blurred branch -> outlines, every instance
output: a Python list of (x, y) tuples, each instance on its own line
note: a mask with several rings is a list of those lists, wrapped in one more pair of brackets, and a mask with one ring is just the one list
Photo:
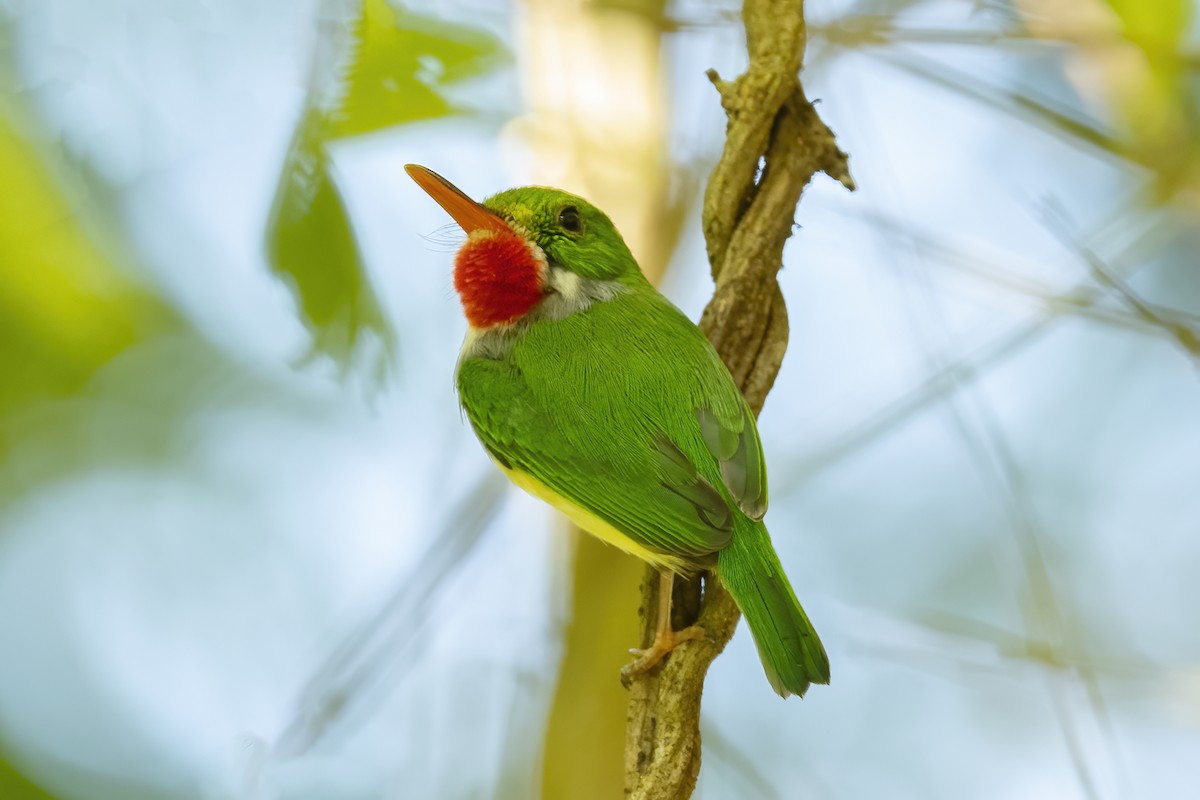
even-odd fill
[[(1020, 275), (981, 254), (972, 254), (931, 233), (917, 229), (909, 223), (883, 213), (869, 211), (853, 215), (872, 232), (893, 238), (899, 244), (906, 244), (935, 260), (938, 265), (981, 282), (992, 288), (1036, 300), (1039, 306), (1056, 314), (1071, 314), (1133, 332), (1177, 340), (1180, 336), (1179, 329), (1189, 330), (1200, 327), (1200, 315), (1140, 300), (1142, 311), (1131, 311), (1097, 305), (1093, 299), (1082, 298), (1078, 292), (1062, 294), (1055, 288)], [(1101, 262), (1102, 267), (1113, 280), (1124, 285), (1124, 279)], [(1098, 258), (1093, 247), (1083, 246), (1093, 257)]]
[(910, 44), (991, 47), (1014, 46), (1035, 48), (1090, 47), (1110, 47), (1130, 43), (1156, 53), (1158, 57), (1187, 68), (1200, 67), (1200, 52), (1179, 47), (1176, 42), (1165, 39), (1155, 40), (1131, 36), (1128, 32), (1112, 31), (1059, 31), (1052, 33), (1037, 33), (1018, 27), (1002, 27), (995, 29), (905, 27), (897, 24), (895, 15), (863, 14), (842, 17), (828, 24), (808, 27), (811, 38), (820, 37), (830, 44), (848, 48)]
[[(790, 465), (784, 471), (788, 478), (784, 484), (773, 492), (776, 497), (793, 490), (814, 475), (878, 439), (947, 394), (957, 390), (964, 384), (980, 376), (989, 368), (1036, 340), (1059, 318), (1050, 313), (1042, 313), (989, 342), (972, 354), (952, 362), (921, 380), (918, 384), (857, 424), (832, 438), (823, 446), (812, 448), (812, 453)], [(1081, 296), (1092, 302), (1099, 294), (1092, 292)]]
[[(1054, 663), (1060, 660), (1059, 652), (1068, 644), (1076, 652), (1083, 652), (1083, 644), (1073, 617), (1067, 613), (1052, 580), (1042, 541), (1042, 529), (1028, 492), (1026, 477), (990, 403), (981, 392), (968, 390), (958, 395), (973, 402), (978, 428), (963, 426), (963, 435), (980, 469), (988, 471), (1010, 522), (1009, 530), (1021, 560), (1029, 595), (1029, 606), (1025, 625), (1035, 627), (1034, 638), (1044, 638), (1049, 649), (1047, 655)], [(1047, 675), (1047, 687), (1058, 722), (1082, 791), (1087, 798), (1099, 798), (1097, 775), (1083, 747), (1079, 724), (1072, 714), (1061, 685)], [(1111, 751), (1103, 761), (1110, 764), (1118, 764), (1108, 713), (1093, 670), (1084, 666), (1075, 669), (1080, 680), (1087, 688), (1097, 724), (1106, 732)]]
[(1031, 315), (1023, 322), (990, 340), (970, 354), (948, 363), (853, 426), (827, 439), (826, 443), (808, 448), (808, 455), (789, 464), (784, 471), (785, 479), (774, 486), (773, 495), (777, 498), (801, 485), (813, 475), (856, 452), (926, 409), (932, 404), (984, 374), (988, 369), (1036, 341), (1063, 317), (1057, 309), (1070, 308), (1075, 313), (1094, 307), (1106, 296), (1095, 285), (1095, 281), (1089, 278), (1059, 295), (1040, 312)]
[[(937, 60), (919, 56), (914, 51), (876, 51), (880, 59), (902, 71), (1035, 126), (1074, 146), (1083, 145), (1123, 163), (1145, 168), (1153, 177), (1152, 186), (1159, 201), (1165, 201), (1182, 192), (1194, 195), (1197, 189), (1194, 174), (1196, 129), (1193, 123), (1197, 113), (1188, 94), (1183, 92), (1182, 97), (1157, 100), (1158, 114), (1169, 120), (1154, 128), (1141, 116), (1119, 105), (1118, 100), (1132, 102), (1127, 98), (1109, 99), (1109, 103), (1118, 105), (1111, 121), (1104, 124), (1029, 88), (1005, 89)], [(1180, 60), (1175, 67), (1174, 72), (1187, 75), (1191, 65)], [(1142, 75), (1143, 80), (1153, 82), (1153, 75)]]
[(445, 523), (445, 530), (434, 537), (428, 549), (415, 563), (421, 567), (411, 572), (374, 614), (340, 643), (301, 690), (292, 718), (271, 749), (271, 756), (278, 760), (292, 759), (307, 753), (354, 713), (369, 714), (372, 707), (367, 701), (404, 660), (400, 657), (411, 649), (445, 583), (473, 551), (503, 503), (507, 484), (499, 474), (490, 470), (460, 500)]
[[(734, 741), (725, 736), (719, 727), (712, 724), (711, 719), (705, 719), (702, 725), (711, 758), (710, 765), (715, 763), (724, 764), (737, 779), (734, 796), (759, 800), (780, 800), (779, 793), (762, 771), (763, 765), (752, 754), (745, 751)], [(706, 776), (712, 774), (711, 767)], [(830, 797), (829, 792), (821, 796)]]
[(1112, 133), (1089, 120), (1082, 119), (1064, 110), (1055, 107), (1050, 99), (1038, 96), (1030, 90), (1012, 91), (992, 86), (968, 74), (938, 62), (909, 54), (884, 54), (881, 59), (905, 72), (997, 110), (1025, 120), (1049, 132), (1074, 143), (1086, 144), (1099, 151), (1122, 160), (1134, 160), (1128, 148)]
[(1137, 295), (1127, 284), (1108, 267), (1095, 251), (1085, 245), (1072, 234), (1063, 211), (1053, 204), (1046, 204), (1043, 209), (1043, 216), (1049, 230), (1056, 235), (1066, 247), (1076, 252), (1089, 268), (1097, 283), (1109, 290), (1129, 307), (1138, 320), (1160, 330), (1182, 348), (1196, 363), (1200, 366), (1200, 337), (1195, 329), (1177, 318), (1171, 319)]
[(1168, 665), (1134, 655), (1123, 660), (1077, 652), (1068, 645), (1058, 648), (1046, 641), (973, 617), (938, 608), (911, 615), (883, 613), (873, 609), (847, 613), (841, 627), (849, 631), (849, 646), (855, 653), (953, 677), (956, 672), (978, 673), (1007, 679), (1022, 680), (1031, 675), (1040, 677), (1041, 672), (1088, 669), (1104, 676), (1160, 689), (1166, 675), (1183, 680), (1194, 672), (1194, 666), (1186, 660)]
[[(788, 336), (786, 309), (776, 278), (784, 244), (792, 233), (795, 209), (804, 188), (818, 172), (824, 172), (853, 190), (846, 155), (838, 149), (833, 135), (804, 94), (798, 78), (806, 40), (802, 0), (779, 3), (762, 0), (747, 0), (743, 8), (750, 65), (744, 74), (730, 83), (709, 72), (728, 117), (725, 148), (706, 189), (703, 219), (707, 250), (717, 288), (699, 323), (723, 359), (757, 415), (782, 363)], [(681, 645), (659, 666), (631, 683), (626, 740), (626, 795), (633, 798), (686, 798), (693, 792), (700, 767), (699, 709), (706, 670), (732, 636), (740, 615), (735, 603), (717, 581), (699, 577), (687, 582), (675, 614), (687, 613), (706, 630), (706, 638)], [(648, 567), (642, 593), (643, 643), (653, 639), (658, 583), (654, 569)]]
[[(947, 406), (954, 426), (980, 475), (992, 488), (1010, 523), (1008, 527), (1021, 560), (1029, 598), (1025, 618), (1027, 637), (1031, 627), (1047, 646), (1047, 656), (1057, 663), (1057, 654), (1069, 640), (1080, 652), (1084, 646), (1072, 627), (1073, 617), (1059, 600), (1046, 558), (1040, 521), (1029, 496), (1026, 480), (1015, 453), (986, 395), (976, 386), (958, 386), (949, 394)], [(1097, 777), (1083, 745), (1080, 728), (1059, 682), (1047, 674), (1045, 680), (1060, 728), (1083, 792), (1089, 798), (1097, 798)], [(952, 336), (943, 308), (937, 301), (927, 280), (922, 280), (924, 303), (918, 308), (909, 307), (913, 333), (931, 368), (935, 370), (944, 365), (917, 318), (930, 320), (939, 328), (941, 339), (950, 340)], [(1093, 710), (1098, 724), (1108, 731), (1106, 707), (1095, 683), (1095, 674), (1089, 670), (1079, 670), (1079, 676), (1092, 693)]]

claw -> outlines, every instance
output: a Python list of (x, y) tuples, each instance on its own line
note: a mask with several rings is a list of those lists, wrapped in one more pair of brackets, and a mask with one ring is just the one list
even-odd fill
[(620, 670), (621, 680), (627, 690), (630, 686), (633, 679), (643, 674), (655, 666), (676, 647), (687, 641), (705, 637), (705, 631), (700, 625), (694, 625), (675, 632), (671, 626), (671, 602), (674, 579), (674, 574), (667, 572), (660, 572), (660, 587), (656, 622), (655, 637), (649, 648), (628, 650), (636, 658)]
[(650, 647), (645, 649), (630, 649), (630, 653), (636, 658), (621, 669), (621, 682), (628, 689), (633, 679), (643, 674), (655, 666), (674, 649), (684, 642), (705, 637), (705, 630), (700, 626), (694, 625), (679, 631), (674, 631), (669, 629), (659, 631)]

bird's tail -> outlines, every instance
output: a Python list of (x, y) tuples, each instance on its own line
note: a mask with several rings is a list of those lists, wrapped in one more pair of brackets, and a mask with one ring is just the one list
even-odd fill
[(763, 667), (773, 688), (783, 697), (793, 694), (803, 696), (810, 683), (828, 684), (830, 678), (829, 661), (817, 634), (794, 594), (771, 543), (765, 525), (739, 517), (730, 543), (719, 552), (717, 570), (719, 577), (743, 613), (755, 640)]

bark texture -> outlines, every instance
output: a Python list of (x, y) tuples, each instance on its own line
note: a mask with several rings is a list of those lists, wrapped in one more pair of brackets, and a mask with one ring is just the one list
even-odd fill
[[(846, 157), (804, 93), (798, 78), (806, 42), (802, 0), (746, 0), (742, 11), (750, 60), (747, 71), (731, 83), (709, 71), (727, 115), (726, 144), (706, 189), (702, 219), (715, 289), (699, 325), (713, 343), (757, 416), (778, 372), (787, 346), (788, 326), (786, 307), (777, 280), (784, 244), (793, 231), (795, 210), (804, 187), (821, 171), (853, 190)], [(738, 609), (720, 583), (705, 574), (690, 581), (676, 578), (673, 623), (677, 629), (693, 623), (703, 626), (706, 637), (681, 645), (659, 666), (631, 682), (627, 714), (625, 761), (625, 795), (638, 800), (682, 800), (693, 793), (702, 760), (699, 721), (703, 682), (709, 666), (732, 636), (739, 618)], [(653, 639), (659, 581), (655, 570), (648, 568), (642, 586), (643, 647)]]

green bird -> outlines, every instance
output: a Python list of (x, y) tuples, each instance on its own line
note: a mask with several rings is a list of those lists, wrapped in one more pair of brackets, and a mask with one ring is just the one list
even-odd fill
[(488, 455), (515, 484), (561, 511), (583, 529), (660, 569), (663, 579), (655, 642), (626, 669), (633, 674), (649, 669), (680, 643), (704, 635), (699, 627), (673, 631), (669, 611), (673, 575), (713, 570), (746, 617), (770, 685), (782, 696), (803, 695), (811, 683), (829, 683), (828, 656), (787, 579), (762, 520), (767, 509), (767, 474), (754, 417), (721, 359), (697, 327), (649, 283), (608, 216), (581, 198), (553, 188), (527, 187), (503, 191), (480, 204), (427, 168), (409, 164), (405, 170), (468, 234), (455, 257), (454, 280), (469, 325), (455, 374), (461, 406)]

